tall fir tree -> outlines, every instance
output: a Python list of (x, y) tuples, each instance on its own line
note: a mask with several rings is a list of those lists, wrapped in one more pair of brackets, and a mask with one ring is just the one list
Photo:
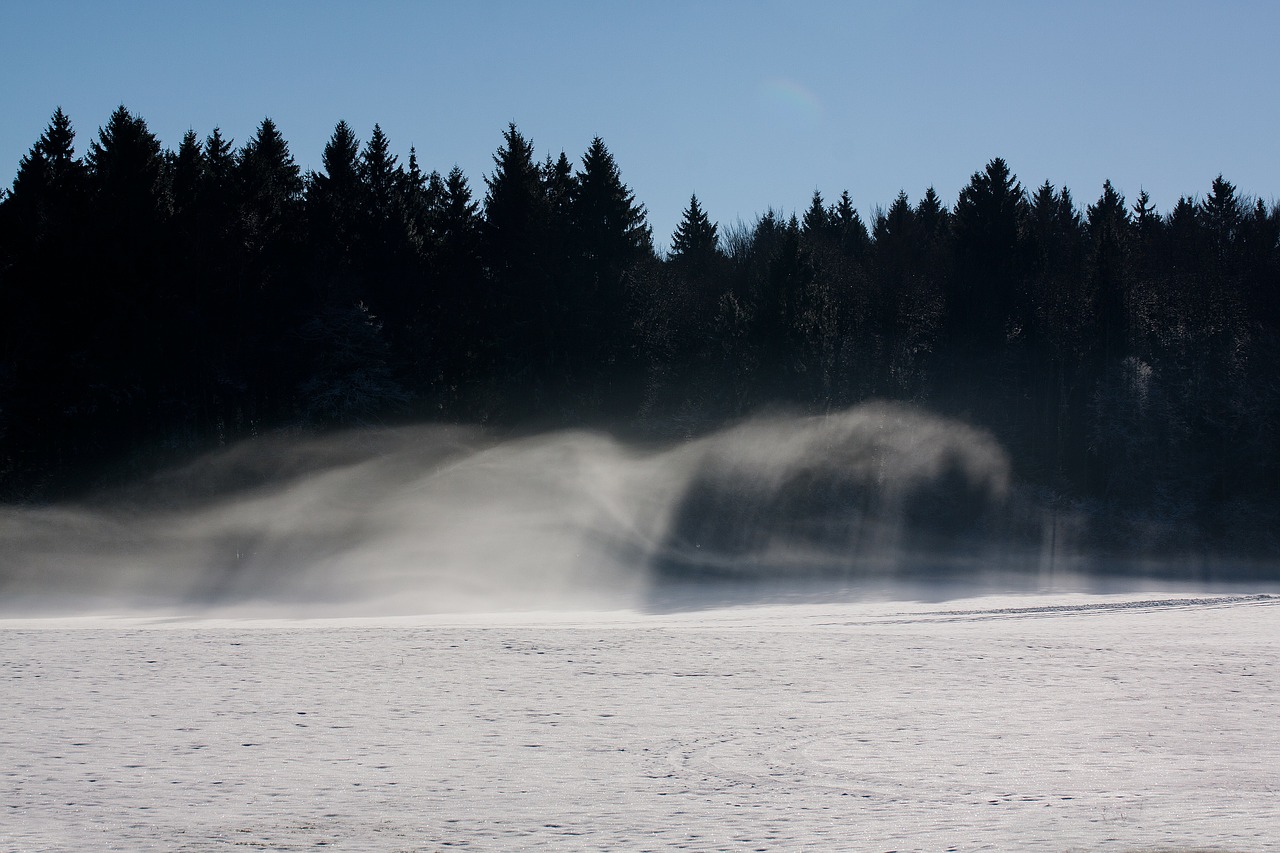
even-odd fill
[(487, 279), (483, 313), (486, 345), (482, 360), (492, 365), (499, 382), (505, 382), (510, 393), (504, 396), (512, 410), (545, 405), (546, 393), (540, 381), (550, 371), (558, 329), (552, 320), (556, 312), (547, 255), (548, 210), (541, 169), (534, 158), (534, 145), (511, 123), (503, 134), (503, 144), (493, 156), (495, 171), (487, 177), (483, 213), (482, 249)]
[(802, 236), (811, 243), (820, 243), (832, 236), (832, 216), (825, 206), (821, 192), (815, 189), (812, 195), (810, 204), (801, 220)]
[(1109, 363), (1123, 356), (1129, 348), (1129, 297), (1131, 286), (1131, 221), (1124, 197), (1106, 180), (1102, 194), (1097, 201), (1086, 209), (1087, 228), (1091, 245), (1091, 275), (1093, 282), (1096, 315), (1100, 336), (1100, 353), (1105, 363)]
[(345, 268), (360, 261), (357, 255), (357, 244), (362, 236), (365, 211), (365, 192), (361, 181), (359, 142), (350, 126), (344, 121), (339, 121), (324, 148), (321, 157), (322, 171), (308, 175), (306, 201), (312, 252), (323, 269)]
[(238, 155), (237, 176), (240, 228), (248, 293), (242, 307), (247, 314), (241, 326), (245, 339), (242, 349), (246, 382), (249, 387), (242, 414), (236, 415), (249, 433), (295, 414), (295, 392), (305, 373), (304, 355), (296, 344), (302, 327), (313, 316), (315, 301), (302, 253), (304, 177), (275, 121), (265, 117)]
[(298, 214), (304, 186), (301, 172), (276, 124), (269, 118), (264, 118), (253, 136), (240, 152), (238, 167), (242, 216), (246, 229), (246, 237), (253, 249), (260, 252), (279, 240), (286, 241), (296, 238), (295, 228), (299, 221)]
[(596, 136), (583, 157), (581, 169), (576, 173), (571, 205), (575, 237), (587, 263), (602, 285), (607, 283), (604, 279), (617, 275), (631, 263), (653, 255), (651, 228), (647, 225), (645, 208), (637, 202), (634, 194), (622, 181), (619, 168), (602, 140)]
[(1002, 158), (994, 158), (983, 171), (974, 173), (959, 195), (952, 220), (955, 239), (955, 271), (951, 278), (947, 296), (948, 340), (958, 354), (979, 355), (995, 351), (1019, 328), (1025, 328), (1026, 303), (1022, 298), (1023, 255), (1020, 237), (1025, 209), (1025, 197), (1019, 182)]
[(492, 273), (498, 279), (510, 282), (528, 277), (538, 269), (547, 220), (546, 201), (542, 183), (542, 173), (534, 158), (533, 143), (526, 139), (512, 122), (503, 135), (503, 144), (493, 156), (495, 171), (485, 179), (487, 188), (484, 204), (486, 258)]
[(861, 259), (870, 247), (870, 238), (868, 230), (858, 211), (853, 205), (848, 190), (842, 191), (841, 196), (835, 207), (835, 222), (842, 251), (848, 258)]
[(671, 245), (668, 255), (670, 260), (679, 264), (698, 267), (704, 266), (714, 260), (720, 253), (717, 224), (712, 222), (701, 206), (695, 193), (685, 210), (681, 221), (673, 233)]
[(602, 393), (612, 397), (616, 391), (606, 388), (616, 376), (625, 376), (628, 383), (636, 377), (629, 374), (636, 366), (627, 277), (638, 263), (654, 260), (652, 234), (646, 220), (646, 211), (623, 181), (618, 166), (602, 139), (595, 137), (583, 157), (581, 169), (575, 173), (571, 207), (572, 236), (577, 253), (574, 275), (577, 287), (572, 299), (580, 304), (561, 312), (569, 333), (577, 336), (578, 343), (565, 356), (570, 374), (594, 374), (589, 383), (601, 388)]

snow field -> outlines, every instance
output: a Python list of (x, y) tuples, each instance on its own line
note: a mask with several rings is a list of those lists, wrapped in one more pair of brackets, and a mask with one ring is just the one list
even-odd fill
[(883, 603), (749, 607), (678, 614), (543, 614), (350, 620), (10, 619), (0, 626), (0, 850), (441, 850), (1235, 850), (1280, 851), (1280, 596), (1127, 595), (991, 598), (935, 604)]

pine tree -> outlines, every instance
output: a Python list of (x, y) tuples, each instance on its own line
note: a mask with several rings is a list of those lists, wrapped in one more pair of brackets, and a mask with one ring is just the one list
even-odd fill
[(549, 153), (541, 168), (547, 218), (544, 246), (544, 269), (551, 279), (563, 279), (571, 275), (575, 265), (577, 248), (575, 240), (573, 203), (577, 187), (572, 165), (563, 150), (555, 160)]
[(200, 179), (196, 188), (196, 229), (202, 240), (209, 248), (205, 262), (213, 277), (222, 281), (224, 287), (228, 286), (227, 279), (240, 278), (236, 272), (244, 260), (240, 256), (241, 239), (238, 209), (237, 156), (231, 140), (224, 139), (219, 128), (215, 128), (203, 142)]
[(969, 273), (986, 272), (1009, 278), (1018, 259), (1019, 232), (1026, 204), (1021, 186), (1003, 159), (996, 158), (989, 162), (983, 172), (974, 173), (969, 184), (959, 193), (954, 216), (959, 260)]
[(934, 188), (929, 186), (924, 195), (917, 204), (914, 212), (920, 235), (926, 242), (931, 243), (943, 240), (949, 230), (950, 222), (950, 215)]
[(1142, 188), (1132, 208), (1133, 214), (1133, 219), (1141, 239), (1145, 239), (1150, 230), (1159, 226), (1160, 218), (1146, 190)]
[(433, 170), (426, 178), (426, 186), (424, 194), (424, 204), (431, 215), (433, 234), (437, 230), (434, 219), (439, 215), (442, 208), (446, 203), (448, 193), (445, 180), (437, 170)]
[(569, 222), (571, 216), (571, 208), (576, 187), (572, 164), (563, 150), (554, 161), (549, 153), (542, 167), (542, 180), (547, 201), (552, 218)]
[(909, 325), (905, 320), (910, 300), (917, 290), (924, 259), (925, 241), (921, 238), (919, 221), (905, 191), (901, 190), (887, 211), (878, 212), (874, 220), (872, 254), (876, 285), (869, 308), (875, 337), (882, 339), (881, 345), (890, 351), (876, 358), (878, 376), (873, 387), (884, 387), (891, 381), (893, 372), (907, 363), (906, 353), (900, 352), (897, 345), (900, 329)]
[(879, 252), (890, 250), (901, 252), (908, 252), (912, 250), (916, 235), (916, 216), (905, 191), (900, 191), (888, 210), (877, 215), (872, 234)]
[(219, 128), (215, 127), (206, 139), (204, 145), (204, 152), (206, 163), (206, 173), (212, 182), (222, 186), (229, 187), (234, 175), (234, 171), (236, 164), (236, 157), (233, 145), (233, 141), (224, 139)]
[(803, 217), (801, 224), (802, 234), (806, 240), (812, 243), (820, 243), (832, 234), (832, 224), (831, 217), (825, 206), (820, 191), (815, 189), (811, 198), (811, 202)]
[(242, 215), (246, 228), (246, 239), (254, 252), (260, 252), (277, 241), (293, 239), (296, 235), (292, 232), (298, 222), (298, 212), (304, 186), (300, 169), (294, 160), (287, 143), (271, 118), (264, 118), (254, 135), (241, 151), (237, 170), (241, 191)]
[(494, 155), (495, 172), (485, 178), (487, 188), (483, 206), (482, 252), (487, 273), (484, 336), (490, 351), (481, 358), (515, 384), (511, 398), (516, 408), (538, 404), (542, 391), (540, 380), (547, 370), (556, 329), (552, 321), (551, 278), (547, 270), (546, 247), (549, 215), (540, 166), (535, 161), (533, 144), (511, 123), (503, 135), (503, 144)]
[(1201, 206), (1202, 221), (1219, 263), (1226, 263), (1230, 261), (1231, 249), (1245, 215), (1244, 206), (1236, 194), (1236, 188), (1220, 174), (1213, 180), (1210, 192)]
[(389, 141), (379, 125), (375, 124), (370, 138), (360, 156), (358, 169), (368, 200), (368, 212), (380, 226), (385, 228), (398, 215), (400, 206), (399, 194), (403, 186), (403, 172), (398, 165), (398, 158), (390, 153)]
[(194, 130), (189, 129), (184, 135), (177, 152), (171, 155), (169, 165), (169, 182), (175, 216), (181, 219), (188, 219), (197, 203), (197, 199), (203, 179), (205, 160), (203, 148)]
[(1124, 197), (1115, 190), (1110, 181), (1104, 181), (1102, 194), (1096, 202), (1085, 209), (1090, 237), (1096, 242), (1106, 241), (1119, 245), (1128, 240), (1131, 222)]
[(719, 255), (719, 239), (717, 231), (717, 224), (711, 222), (694, 193), (672, 237), (672, 244), (668, 256), (670, 260), (682, 264), (694, 266), (703, 266)]
[(422, 325), (432, 330), (435, 363), (428, 377), (442, 405), (452, 407), (460, 404), (465, 391), (474, 389), (493, 366), (494, 353), (484, 351), (483, 339), (495, 331), (484, 324), (494, 322), (493, 311), (483, 302), (481, 244), (483, 223), (466, 177), (459, 167), (454, 166), (444, 180), (438, 178), (440, 198), (433, 221), (439, 247), (433, 270), (433, 300), (426, 310)]
[(1020, 232), (1026, 205), (1022, 188), (1004, 160), (996, 157), (980, 172), (974, 173), (968, 185), (960, 191), (952, 220), (955, 239), (955, 270), (947, 294), (946, 319), (951, 343), (969, 354), (991, 353), (1020, 328), (1026, 328), (1028, 306), (1022, 296), (1023, 259)]
[(74, 132), (69, 118), (59, 107), (41, 135), (21, 161), (10, 192), (0, 202), (0, 346), (0, 497), (12, 496), (7, 477), (41, 479), (60, 467), (73, 465), (82, 447), (95, 441), (91, 431), (83, 431), (75, 414), (85, 399), (86, 336), (96, 323), (97, 304), (85, 297), (101, 297), (99, 270), (87, 250), (86, 203), (88, 195), (86, 171), (74, 152)]
[(240, 349), (245, 381), (252, 384), (244, 396), (244, 411), (236, 416), (251, 431), (260, 423), (292, 416), (295, 390), (304, 379), (306, 354), (294, 345), (301, 327), (314, 315), (316, 304), (314, 290), (307, 281), (308, 270), (301, 259), (303, 181), (301, 171), (274, 121), (264, 118), (251, 138), (240, 151), (236, 172), (245, 275), (241, 325), (244, 342)]
[(311, 246), (321, 276), (339, 273), (336, 278), (344, 282), (344, 302), (354, 303), (366, 297), (361, 281), (368, 266), (371, 235), (371, 194), (365, 181), (359, 141), (346, 121), (339, 120), (321, 155), (322, 171), (307, 176), (306, 207), (309, 222)]
[(634, 194), (622, 181), (616, 162), (601, 139), (596, 137), (584, 155), (582, 168), (575, 176), (572, 206), (575, 237), (588, 263), (599, 278), (617, 275), (630, 264), (653, 253), (652, 237), (643, 206), (636, 202)]
[(100, 129), (98, 139), (89, 145), (86, 161), (100, 224), (112, 228), (127, 228), (140, 233), (153, 228), (165, 205), (164, 164), (160, 142), (150, 131), (142, 118), (130, 114), (124, 106), (120, 106), (110, 116), (106, 125)]
[(74, 132), (70, 120), (59, 106), (44, 132), (20, 162), (10, 195), (4, 201), (11, 214), (7, 227), (19, 243), (27, 244), (44, 239), (54, 229), (69, 226), (68, 219), (82, 206), (85, 189), (85, 167), (74, 155)]
[(1100, 334), (1100, 353), (1105, 363), (1111, 363), (1123, 355), (1129, 347), (1129, 315), (1131, 224), (1124, 197), (1106, 180), (1099, 200), (1086, 208), (1087, 229), (1091, 243), (1091, 268), (1097, 302), (1096, 309)]
[(1135, 286), (1143, 286), (1144, 280), (1148, 286), (1159, 274), (1159, 269), (1162, 264), (1162, 242), (1164, 234), (1164, 221), (1157, 211), (1147, 192), (1143, 188), (1132, 206), (1132, 231), (1134, 246)]
[(164, 425), (156, 418), (158, 409), (172, 385), (180, 381), (174, 374), (185, 364), (175, 353), (189, 335), (179, 319), (178, 303), (188, 295), (173, 288), (169, 274), (168, 219), (169, 207), (164, 156), (159, 142), (142, 119), (121, 106), (114, 111), (87, 150), (86, 161), (91, 198), (88, 224), (92, 259), (106, 287), (84, 290), (79, 308), (93, 319), (82, 335), (89, 358), (83, 387), (95, 389), (81, 404), (100, 413), (97, 430), (105, 449), (152, 434)]
[(500, 275), (527, 272), (534, 265), (546, 219), (544, 194), (542, 189), (541, 172), (533, 158), (533, 144), (522, 136), (513, 123), (503, 134), (504, 144), (494, 156), (495, 172), (485, 178), (487, 189), (484, 204), (484, 211), (487, 254), (495, 272)]
[(465, 175), (459, 167), (453, 166), (444, 182), (438, 224), (441, 236), (449, 244), (459, 246), (470, 246), (469, 251), (474, 251), (480, 223), (479, 214), (479, 204), (473, 200), (468, 181)]
[(842, 251), (848, 257), (859, 259), (866, 253), (870, 245), (870, 238), (868, 230), (859, 213), (853, 206), (848, 191), (842, 191), (840, 199), (836, 205), (834, 219)]
[(636, 367), (626, 277), (639, 263), (654, 259), (652, 236), (643, 206), (637, 203), (633, 192), (623, 183), (618, 166), (602, 140), (596, 136), (582, 159), (582, 167), (575, 175), (571, 206), (572, 237), (576, 254), (573, 278), (577, 285), (570, 299), (579, 304), (558, 312), (580, 345), (572, 346), (565, 357), (570, 374), (594, 373), (589, 383), (603, 394), (613, 381)]

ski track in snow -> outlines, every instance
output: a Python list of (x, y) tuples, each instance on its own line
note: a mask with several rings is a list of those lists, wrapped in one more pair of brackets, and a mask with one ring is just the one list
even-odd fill
[(951, 609), (897, 602), (757, 607), (675, 614), (554, 614), (297, 621), (110, 619), (0, 620), (0, 850), (253, 850), (898, 850), (1280, 850), (1280, 595), (1182, 597), (1146, 595), (987, 597)]

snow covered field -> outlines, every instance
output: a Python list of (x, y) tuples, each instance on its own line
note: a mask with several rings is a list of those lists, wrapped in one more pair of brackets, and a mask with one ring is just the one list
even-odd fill
[(317, 620), (6, 619), (0, 626), (0, 851), (165, 851), (229, 849), (480, 850), (1280, 850), (1280, 595), (1129, 594), (989, 597), (934, 604), (891, 602), (742, 607), (659, 615), (633, 612)]

